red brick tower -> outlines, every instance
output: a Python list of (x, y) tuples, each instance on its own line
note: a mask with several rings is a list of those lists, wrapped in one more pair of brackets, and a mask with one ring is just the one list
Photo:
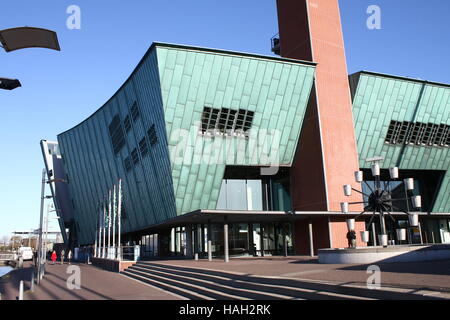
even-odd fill
[[(353, 173), (359, 169), (357, 148), (354, 130), (351, 100), (338, 0), (277, 0), (280, 46), (280, 55), (287, 58), (313, 61), (317, 63), (315, 82), (307, 110), (292, 171), (292, 192), (294, 211), (340, 211), (340, 201), (361, 201), (360, 197), (356, 194), (349, 199), (343, 196), (343, 185), (350, 184), (356, 187)], [(319, 236), (315, 231), (314, 248), (338, 246), (346, 232), (343, 226), (345, 219), (315, 218), (315, 230), (321, 230)], [(358, 223), (358, 230), (365, 227), (362, 223)], [(352, 206), (351, 209), (358, 210), (362, 207)], [(300, 223), (297, 228), (304, 229)]]

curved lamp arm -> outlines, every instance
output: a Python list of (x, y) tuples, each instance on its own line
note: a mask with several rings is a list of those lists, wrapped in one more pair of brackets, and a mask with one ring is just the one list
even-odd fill
[(60, 51), (60, 48), (56, 32), (47, 29), (31, 27), (18, 27), (8, 29), (0, 30), (0, 41), (1, 45), (6, 52), (8, 52), (26, 48), (30, 48), (34, 47), (45, 48)]

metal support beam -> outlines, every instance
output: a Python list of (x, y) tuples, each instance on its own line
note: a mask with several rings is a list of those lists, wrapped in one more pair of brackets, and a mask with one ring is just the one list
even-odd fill
[(199, 253), (199, 248), (198, 244), (199, 234), (198, 236), (199, 229), (197, 224), (195, 224), (194, 227), (194, 244), (193, 248), (194, 252), (194, 255)]
[(372, 231), (373, 242), (373, 246), (377, 246), (377, 241), (376, 232), (375, 223), (372, 223), (371, 227)]
[(23, 300), (24, 286), (23, 280), (21, 280), (19, 286), (19, 296), (18, 300)]
[(308, 222), (309, 238), (310, 256), (312, 257), (314, 256), (314, 252), (313, 235), (313, 230), (312, 221), (310, 218)]
[(419, 221), (418, 225), (420, 236), (420, 240), (421, 244), (423, 244), (423, 240), (422, 231), (421, 224)]
[(328, 222), (328, 227), (329, 243), (329, 248), (333, 248), (333, 243), (332, 230), (332, 226), (330, 221), (330, 217), (327, 218)]
[(212, 244), (211, 240), (208, 240), (208, 261), (212, 261)]
[(208, 219), (207, 228), (207, 242), (208, 260), (211, 261), (212, 261), (212, 246), (211, 233), (212, 235), (211, 228), (211, 224), (209, 220)]
[(261, 253), (261, 257), (264, 257), (264, 227), (263, 223), (261, 221), (260, 226), (260, 243)]
[[(38, 274), (42, 273), (41, 272), (42, 266), (42, 252), (43, 248), (42, 243), (43, 220), (44, 203), (45, 197), (45, 184), (46, 180), (45, 177), (46, 173), (46, 169), (43, 169), (42, 174), (41, 194), (40, 213), (39, 235), (38, 240), (38, 255), (37, 259), (38, 265)], [(38, 284), (40, 283), (40, 279), (38, 277)]]
[(228, 223), (225, 217), (224, 228), (224, 260), (225, 262), (229, 262), (229, 252), (228, 235)]
[(186, 257), (190, 259), (193, 257), (192, 240), (192, 224), (191, 226), (190, 224), (185, 226), (186, 238)]

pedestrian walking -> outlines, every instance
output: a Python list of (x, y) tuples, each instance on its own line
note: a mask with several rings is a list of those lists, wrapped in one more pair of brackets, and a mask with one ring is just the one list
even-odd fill
[(53, 251), (51, 255), (52, 264), (54, 265), (56, 261), (57, 258), (56, 251)]
[(72, 251), (69, 249), (67, 257), (68, 259), (68, 263), (71, 264), (72, 255)]
[(65, 251), (66, 250), (62, 249), (60, 258), (61, 262), (61, 265), (65, 264), (64, 263)]

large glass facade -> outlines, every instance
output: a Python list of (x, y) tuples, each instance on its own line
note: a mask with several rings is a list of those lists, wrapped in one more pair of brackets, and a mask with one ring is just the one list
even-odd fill
[(222, 181), (222, 185), (219, 196), (219, 200), (217, 205), (217, 209), (230, 210), (263, 210), (263, 195), (262, 182), (259, 180), (250, 180), (228, 179)]
[(244, 223), (238, 224), (232, 224), (229, 233), (229, 251), (230, 255), (250, 254), (251, 245), (249, 234), (249, 225)]
[(171, 229), (169, 246), (170, 245), (169, 255), (185, 255), (186, 243), (185, 227), (177, 227)]
[(158, 256), (159, 253), (158, 248), (158, 234), (151, 234), (142, 237), (140, 242), (141, 248), (141, 257), (145, 258), (154, 257)]
[[(286, 249), (288, 254), (294, 254), (293, 239), (293, 227), (291, 223), (284, 223), (278, 222), (264, 223), (256, 222), (254, 223), (230, 223), (228, 228), (229, 250), (230, 256), (253, 256), (276, 255), (284, 255)], [(194, 226), (193, 243), (195, 247), (195, 240), (197, 237), (197, 252), (202, 256), (207, 256), (208, 229), (211, 233), (209, 239), (211, 240), (213, 256), (224, 256), (224, 225), (212, 223), (209, 228), (207, 224)], [(286, 248), (285, 246), (284, 238), (286, 241)], [(197, 235), (194, 234), (197, 229)]]
[[(229, 255), (234, 257), (245, 256), (265, 256), (290, 254), (294, 254), (293, 237), (293, 225), (289, 222), (244, 222), (239, 223), (229, 223), (228, 228), (228, 239)], [(146, 236), (142, 237), (141, 245), (145, 246), (144, 252), (143, 256), (151, 257), (157, 254), (161, 256), (185, 256), (187, 251), (187, 236), (185, 227), (176, 227), (167, 232), (156, 235)], [(199, 257), (207, 257), (208, 251), (208, 241), (211, 240), (211, 246), (213, 257), (222, 257), (224, 254), (224, 227), (223, 223), (212, 223), (210, 224), (198, 224), (192, 226), (192, 232), (191, 243), (193, 251), (199, 254)]]
[(216, 209), (227, 210), (246, 210), (269, 211), (288, 211), (292, 210), (290, 192), (290, 181), (289, 170), (286, 168), (281, 168), (277, 174), (272, 176), (260, 176), (260, 168), (244, 167), (235, 168), (231, 167), (226, 170), (222, 183), (216, 207)]

